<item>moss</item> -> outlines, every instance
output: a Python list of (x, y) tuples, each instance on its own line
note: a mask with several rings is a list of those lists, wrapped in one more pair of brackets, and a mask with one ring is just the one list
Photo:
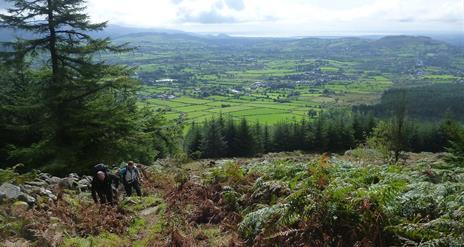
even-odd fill
[(132, 242), (130, 246), (136, 247), (140, 247), (151, 246), (150, 243), (151, 243), (159, 237), (163, 230), (165, 226), (165, 224), (164, 220), (160, 218), (156, 223), (150, 226), (145, 226), (148, 227), (148, 228), (143, 238)]
[(146, 220), (142, 218), (136, 217), (138, 218), (135, 218), (131, 226), (129, 227), (127, 233), (128, 231), (129, 236), (131, 236), (135, 235), (141, 231), (146, 227)]
[(124, 209), (134, 213), (150, 207), (153, 207), (161, 204), (163, 201), (162, 199), (156, 196), (147, 196), (143, 197), (129, 197), (124, 199), (121, 204)]
[(102, 233), (101, 235), (84, 238), (75, 237), (73, 238), (68, 238), (64, 240), (63, 247), (83, 247), (104, 246), (121, 247), (130, 245), (130, 241), (118, 235), (110, 233)]

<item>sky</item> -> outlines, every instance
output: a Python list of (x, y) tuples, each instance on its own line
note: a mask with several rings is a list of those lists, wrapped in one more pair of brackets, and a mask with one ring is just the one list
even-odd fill
[[(458, 33), (464, 33), (464, 0), (87, 0), (89, 13), (95, 21), (108, 21), (112, 24), (135, 27), (176, 29), (190, 32), (219, 33), (248, 36), (297, 36), (320, 35), (374, 34), (443, 32)], [(4, 4), (0, 0), (0, 8)]]

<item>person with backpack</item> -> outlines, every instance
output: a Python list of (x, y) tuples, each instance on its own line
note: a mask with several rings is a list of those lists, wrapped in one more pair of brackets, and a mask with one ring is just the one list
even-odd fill
[(122, 168), (119, 176), (122, 180), (126, 193), (126, 194), (129, 198), (132, 194), (132, 189), (134, 189), (135, 190), (137, 195), (140, 196), (142, 195), (140, 185), (141, 178), (141, 174), (139, 170), (135, 165), (134, 161), (129, 161), (126, 167)]
[(97, 164), (99, 165), (94, 166), (94, 176), (91, 183), (91, 189), (92, 197), (95, 203), (104, 204), (114, 204), (116, 201), (116, 197), (113, 186), (114, 184), (117, 188), (119, 185), (119, 179), (114, 175), (108, 172), (106, 166), (102, 164)]

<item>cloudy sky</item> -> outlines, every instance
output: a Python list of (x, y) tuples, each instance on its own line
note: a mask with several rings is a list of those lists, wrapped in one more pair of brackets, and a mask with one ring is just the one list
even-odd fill
[(316, 35), (405, 33), (438, 32), (464, 32), (464, 0), (88, 0), (88, 11), (95, 20), (108, 20), (113, 24), (138, 27), (148, 27), (177, 29), (186, 31), (224, 33), (239, 35), (264, 36), (293, 36)]

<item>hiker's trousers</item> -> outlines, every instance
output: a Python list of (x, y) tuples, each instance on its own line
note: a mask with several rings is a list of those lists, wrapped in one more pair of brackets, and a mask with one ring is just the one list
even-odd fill
[(139, 197), (140, 196), (142, 195), (140, 185), (138, 181), (134, 181), (136, 182), (129, 183), (125, 183), (124, 185), (126, 193), (126, 194), (128, 197), (132, 196), (132, 189), (133, 187)]

